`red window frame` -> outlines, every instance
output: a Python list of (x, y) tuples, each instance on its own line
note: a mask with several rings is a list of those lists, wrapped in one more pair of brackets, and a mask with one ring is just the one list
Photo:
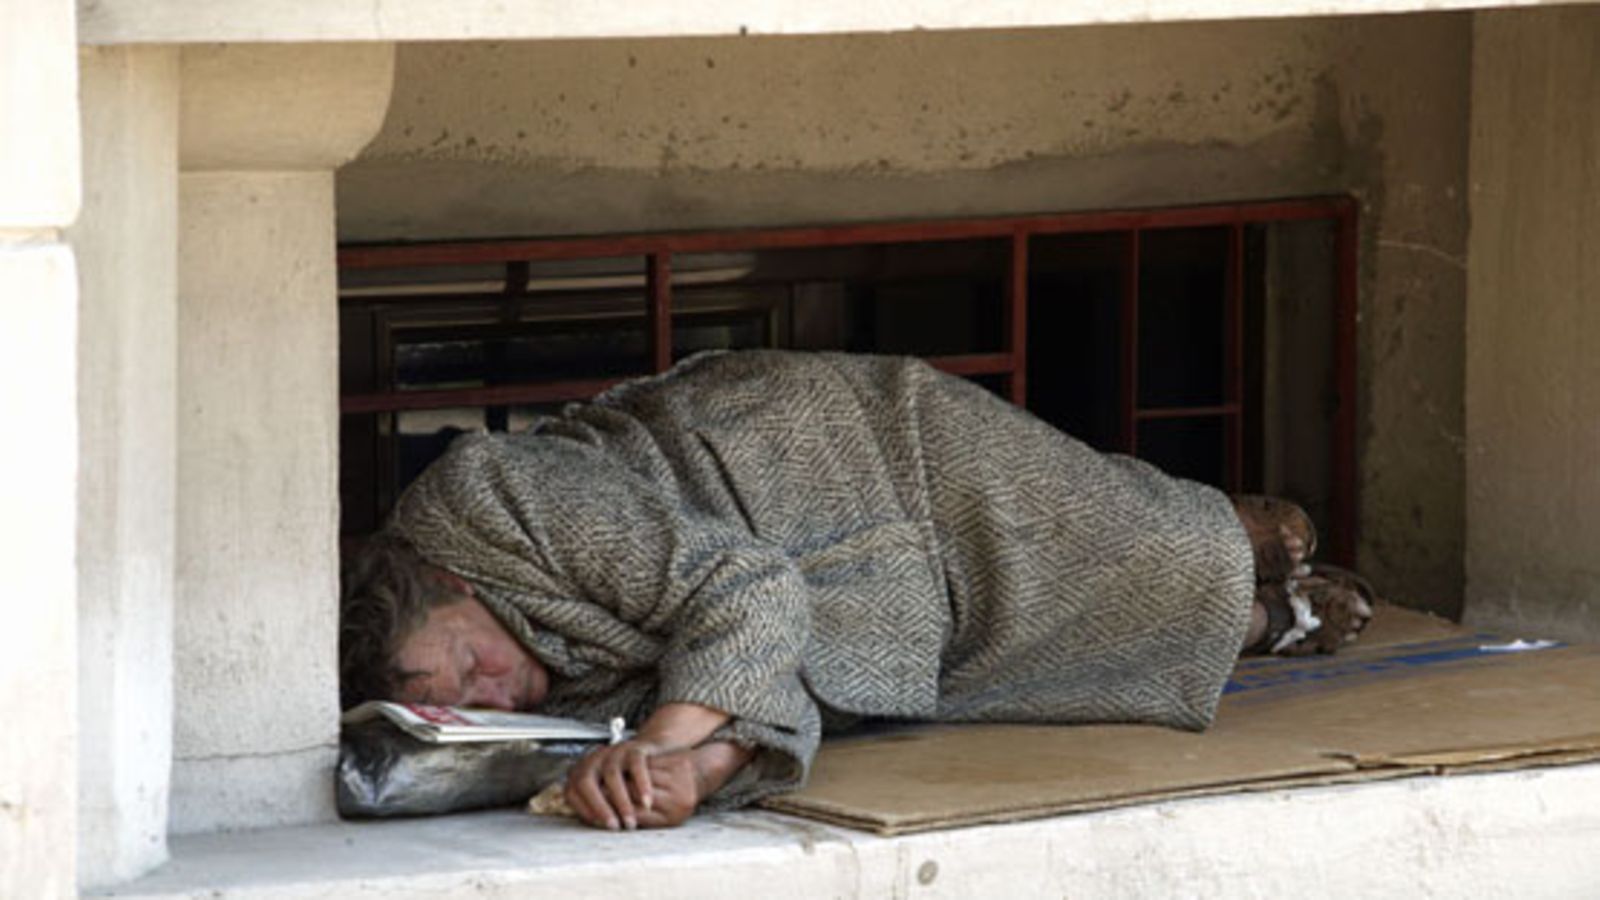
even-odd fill
[[(1022, 406), (1027, 398), (1029, 239), (1040, 236), (1096, 232), (1120, 233), (1125, 241), (1120, 304), (1121, 369), (1119, 383), (1121, 450), (1137, 456), (1139, 423), (1156, 419), (1215, 418), (1225, 421), (1226, 486), (1237, 491), (1243, 483), (1245, 394), (1243, 320), (1245, 227), (1322, 219), (1334, 224), (1334, 393), (1332, 501), (1328, 557), (1347, 565), (1353, 561), (1356, 532), (1355, 421), (1356, 413), (1357, 203), (1347, 195), (1188, 207), (758, 229), (600, 236), (342, 246), (337, 261), (343, 270), (503, 263), (511, 296), (525, 280), (529, 262), (631, 256), (645, 258), (648, 344), (651, 370), (664, 371), (672, 364), (673, 256), (679, 254), (981, 239), (1008, 239), (1010, 248), (1001, 352), (928, 358), (930, 363), (952, 374), (1001, 376), (1007, 398)], [(1205, 406), (1143, 407), (1138, 404), (1139, 277), (1141, 237), (1151, 230), (1225, 226), (1228, 230), (1224, 319), (1224, 403)], [(546, 403), (587, 398), (624, 379), (573, 380), (435, 390), (395, 390), (345, 394), (340, 411), (346, 415), (457, 407)]]

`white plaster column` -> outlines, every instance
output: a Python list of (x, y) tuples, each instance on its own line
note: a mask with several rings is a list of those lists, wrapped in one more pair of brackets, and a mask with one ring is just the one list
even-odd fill
[(80, 268), (78, 605), (79, 619), (79, 885), (86, 890), (134, 877), (165, 861), (172, 740), (174, 506), (176, 453), (177, 49), (169, 47), (85, 48), (80, 54), (84, 181), (83, 213), (68, 234)]
[(1482, 13), (1475, 16), (1471, 154), (1471, 221), (1467, 331), (1467, 621), (1513, 630), (1526, 635), (1600, 640), (1600, 569), (1593, 557), (1600, 544), (1600, 102), (1600, 5), (1535, 11)]
[(77, 446), (75, 348), (77, 288), (73, 251), (62, 242), (60, 231), (76, 218), (80, 197), (74, 4), (69, 0), (0, 0), (0, 357), (6, 368), (0, 383), (0, 412), (7, 424), (0, 445), (0, 620), (5, 622), (5, 649), (0, 654), (0, 712), (7, 724), (0, 746), (0, 897), (63, 897), (75, 894), (76, 662), (74, 543)]
[(181, 59), (179, 238), (176, 697), (171, 822), (174, 833), (316, 821), (333, 817), (331, 771), (337, 744), (337, 327), (333, 171), (375, 135), (387, 107), (394, 61), (391, 45), (186, 46)]

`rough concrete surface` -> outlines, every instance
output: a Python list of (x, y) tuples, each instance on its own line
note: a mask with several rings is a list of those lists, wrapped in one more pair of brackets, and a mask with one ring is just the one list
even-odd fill
[(73, 250), (60, 241), (60, 232), (76, 217), (80, 200), (74, 5), (69, 0), (0, 0), (0, 357), (6, 368), (0, 387), (0, 407), (7, 423), (0, 449), (0, 612), (5, 623), (6, 649), (0, 656), (0, 710), (9, 725), (0, 745), (0, 896), (67, 897), (75, 893), (77, 628), (74, 561), (78, 449), (76, 400), (77, 274)]
[(0, 139), (0, 229), (67, 225), (75, 217), (79, 201), (79, 138), (76, 111), (77, 78), (74, 5), (70, 0), (3, 0), (0, 4)]
[(370, 139), (382, 121), (392, 81), (394, 54), (391, 44), (260, 45), (193, 45), (182, 48), (181, 154), (183, 171), (228, 170), (267, 171), (299, 170), (326, 171), (346, 162)]
[(1357, 567), (1395, 600), (1454, 618), (1461, 616), (1464, 518), (1463, 401), (1467, 149), (1472, 20), (1460, 14), (1351, 21), (1339, 55), (1342, 131), (1348, 142), (1345, 178), (1363, 202), (1358, 379), (1360, 527)]
[(76, 804), (76, 637), (74, 549), (77, 429), (74, 412), (77, 291), (74, 257), (69, 247), (43, 240), (20, 247), (0, 240), (0, 355), (13, 375), (0, 381), (0, 408), (13, 423), (28, 423), (0, 442), (0, 610), (4, 614), (7, 648), (0, 656), (0, 707), (10, 725), (0, 745), (0, 896), (69, 897), (74, 891)]
[(184, 173), (180, 178), (176, 689), (172, 821), (174, 831), (312, 821), (331, 817), (331, 791), (306, 792), (302, 778), (252, 778), (264, 760), (280, 757), (326, 779), (337, 730), (337, 605), (336, 502), (337, 383), (331, 173), (231, 173)]
[(80, 326), (78, 339), (79, 503), (78, 541), (79, 679), (79, 884), (88, 887), (134, 877), (165, 860), (172, 731), (174, 511), (176, 485), (177, 51), (168, 47), (86, 49), (80, 56), (85, 176), (83, 212), (67, 236), (77, 255), (80, 272)]
[[(443, 159), (634, 170), (884, 170), (897, 173), (984, 169), (1043, 156), (1086, 157), (1149, 143), (1214, 139), (1244, 146), (1286, 128), (1305, 128), (1315, 112), (1303, 103), (1318, 73), (1309, 52), (1325, 42), (1326, 24), (1258, 23), (1220, 26), (1161, 26), (964, 34), (939, 33), (790, 38), (409, 45), (401, 49), (398, 93), (383, 131), (363, 155), (365, 159)], [(1256, 51), (1242, 59), (1235, 50), (1246, 43)]]
[(1460, 613), (1462, 520), (1461, 397), (1466, 145), (1471, 26), (1466, 15), (1435, 15), (956, 33), (408, 45), (400, 47), (394, 98), (382, 131), (360, 158), (339, 172), (340, 235), (345, 241), (674, 230), (1113, 208), (1354, 192), (1364, 205), (1360, 422), (1362, 564), (1390, 597), (1439, 612)]
[[(337, 760), (336, 733), (306, 748), (284, 747), (280, 741), (264, 742), (240, 751), (209, 756), (191, 755), (180, 758), (174, 769), (170, 797), (172, 834), (193, 834), (333, 820), (333, 770)], [(318, 702), (327, 688), (326, 684), (300, 685), (302, 704), (314, 713), (300, 716), (325, 727), (328, 715), (324, 704)], [(243, 726), (263, 731), (271, 727), (248, 712), (239, 715), (245, 719)]]
[(255, 900), (360, 896), (366, 898), (683, 898), (1080, 897), (1578, 897), (1600, 880), (1600, 862), (1591, 851), (1600, 834), (1600, 818), (1591, 799), (1600, 787), (1600, 766), (1588, 765), (1490, 775), (1419, 779), (1180, 801), (1011, 824), (884, 838), (769, 813), (729, 813), (700, 817), (678, 830), (612, 834), (508, 811), (405, 821), (344, 824), (175, 839), (172, 864), (113, 893), (126, 898), (214, 897)]
[(386, 45), (347, 46), (184, 47), (180, 61), (178, 356), (178, 490), (177, 494), (174, 757), (170, 811), (172, 833), (327, 820), (333, 816), (330, 780), (337, 736), (337, 319), (332, 165), (354, 156), (380, 123), (392, 80), (392, 48)]
[(311, 3), (300, 0), (94, 0), (82, 4), (84, 41), (95, 43), (167, 43), (220, 41), (304, 41), (522, 39), (903, 31), (1080, 25), (1099, 23), (1265, 18), (1287, 16), (1381, 13), (1571, 2), (1561, 0), (1373, 0), (1123, 0), (1114, 4), (1085, 0), (1011, 0), (975, 4), (958, 0), (903, 0), (893, 3), (864, 3), (833, 0), (699, 0), (669, 3), (574, 4), (560, 0), (455, 0), (449, 4), (428, 0), (327, 0)]
[(1600, 205), (1600, 7), (1529, 14), (1482, 14), (1475, 29), (1472, 142), (1472, 226), (1467, 346), (1468, 504), (1467, 583), (1469, 619), (1491, 625), (1513, 621), (1558, 637), (1600, 639), (1600, 567), (1594, 559), (1600, 540)]

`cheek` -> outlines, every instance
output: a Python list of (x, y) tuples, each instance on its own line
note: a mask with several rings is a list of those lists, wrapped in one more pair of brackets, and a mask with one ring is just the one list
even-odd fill
[(510, 672), (526, 665), (528, 654), (514, 638), (506, 636), (481, 644), (478, 649), (478, 663), (480, 670), (494, 674)]

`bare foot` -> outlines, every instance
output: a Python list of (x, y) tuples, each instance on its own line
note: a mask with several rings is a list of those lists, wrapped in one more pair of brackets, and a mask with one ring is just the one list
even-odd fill
[(1237, 515), (1244, 527), (1251, 542), (1254, 556), (1256, 581), (1260, 583), (1275, 583), (1305, 573), (1304, 566), (1316, 548), (1316, 530), (1309, 516), (1296, 504), (1280, 498), (1261, 495), (1241, 495), (1231, 498)]
[(1376, 597), (1369, 583), (1353, 572), (1332, 565), (1315, 564), (1307, 575), (1277, 583), (1259, 584), (1256, 593), (1256, 607), (1266, 619), (1266, 627), (1252, 630), (1257, 639), (1251, 642), (1246, 652), (1295, 656), (1334, 652), (1357, 637), (1372, 618)]

